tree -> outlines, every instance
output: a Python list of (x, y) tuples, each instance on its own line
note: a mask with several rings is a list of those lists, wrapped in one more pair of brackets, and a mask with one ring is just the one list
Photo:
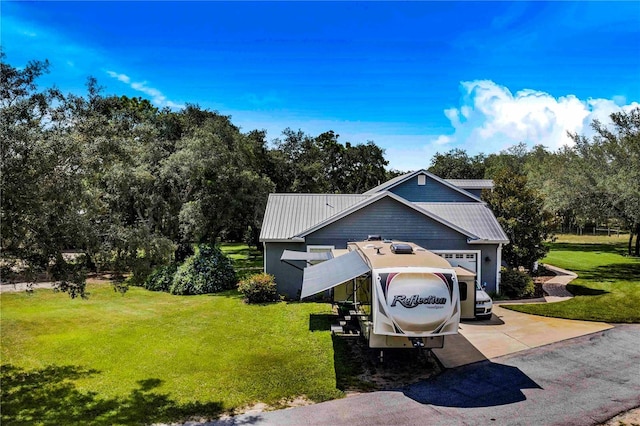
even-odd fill
[(553, 215), (544, 209), (544, 200), (538, 192), (527, 185), (527, 178), (508, 169), (503, 169), (497, 173), (494, 179), (494, 190), (486, 195), (486, 200), (511, 242), (503, 248), (503, 258), (510, 266), (516, 267), (522, 266), (532, 271), (535, 262), (542, 258), (549, 251), (544, 242), (552, 237), (553, 223)]
[(526, 143), (520, 141), (520, 143), (501, 151), (497, 154), (492, 154), (487, 157), (485, 161), (486, 170), (485, 171), (485, 177), (491, 179), (502, 170), (507, 169), (519, 174), (526, 174), (525, 166), (529, 152)]
[(83, 172), (81, 150), (78, 141), (70, 137), (66, 98), (58, 91), (53, 89), (38, 91), (36, 79), (48, 70), (48, 62), (31, 61), (22, 70), (7, 64), (1, 54), (0, 85), (0, 130), (2, 142), (0, 180), (1, 249), (4, 266), (19, 266), (29, 279), (33, 279), (37, 274), (47, 271), (59, 282), (59, 288), (73, 296), (84, 294), (85, 277), (82, 271), (82, 264), (67, 261), (63, 255), (63, 250), (85, 245), (87, 231), (90, 227), (84, 208), (86, 193), (82, 181)]
[(284, 139), (275, 141), (275, 148), (268, 152), (273, 173), (269, 176), (276, 185), (276, 192), (313, 193), (361, 193), (387, 179), (385, 167), (388, 163), (384, 157), (384, 151), (371, 141), (361, 144), (342, 143), (338, 141), (339, 135), (332, 131), (322, 133), (315, 138), (300, 132), (285, 128)]
[(485, 172), (485, 158), (483, 154), (479, 154), (471, 158), (465, 150), (456, 148), (444, 154), (438, 152), (432, 157), (430, 166), (428, 171), (444, 179), (480, 179), (484, 178)]
[[(619, 112), (611, 114), (612, 127), (610, 128), (595, 120), (592, 124), (595, 134), (592, 139), (576, 134), (570, 134), (576, 145), (565, 152), (562, 158), (569, 161), (570, 178), (563, 180), (559, 179), (555, 182), (560, 191), (566, 195), (573, 203), (581, 206), (579, 211), (583, 215), (599, 212), (609, 218), (620, 218), (630, 230), (628, 250), (629, 254), (640, 255), (640, 106), (628, 112)], [(632, 243), (635, 235), (636, 239), (635, 248)]]

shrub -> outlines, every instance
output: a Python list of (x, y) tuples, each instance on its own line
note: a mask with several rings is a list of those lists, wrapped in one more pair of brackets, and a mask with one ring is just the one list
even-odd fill
[(517, 269), (503, 268), (501, 270), (500, 292), (510, 298), (514, 298), (514, 299), (532, 296), (534, 294), (535, 288), (532, 278), (526, 273)]
[(275, 280), (273, 275), (261, 273), (249, 276), (240, 282), (238, 289), (245, 297), (246, 301), (249, 303), (262, 303), (275, 301), (278, 298)]
[(172, 264), (164, 266), (157, 268), (148, 276), (143, 285), (144, 288), (151, 291), (161, 291), (168, 292), (170, 288), (174, 278), (177, 269), (177, 265), (172, 263)]
[(196, 250), (195, 254), (187, 258), (183, 264), (178, 267), (169, 290), (171, 294), (185, 295), (206, 294), (219, 292), (225, 290), (235, 288), (237, 281), (236, 274), (230, 261), (218, 248), (207, 245), (202, 245)]

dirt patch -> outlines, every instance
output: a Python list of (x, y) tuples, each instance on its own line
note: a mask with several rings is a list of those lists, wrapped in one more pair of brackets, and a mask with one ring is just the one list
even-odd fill
[(536, 275), (532, 277), (534, 284), (535, 288), (534, 295), (529, 298), (539, 298), (544, 297), (549, 295), (543, 290), (543, 284), (557, 276), (554, 272), (546, 268), (541, 264)]
[[(304, 396), (299, 396), (292, 399), (283, 399), (272, 405), (267, 404), (260, 402), (246, 406), (237, 408), (230, 412), (224, 414), (216, 420), (224, 422), (232, 419), (232, 417), (245, 414), (252, 415), (258, 414), (264, 412), (310, 405), (315, 403)], [(197, 421), (207, 421), (207, 419), (197, 419)]]
[(361, 338), (346, 338), (334, 336), (334, 347), (336, 370), (336, 376), (338, 388), (349, 394), (383, 390), (397, 389), (429, 378), (440, 373), (441, 368), (431, 351), (424, 349), (384, 349), (382, 361), (380, 359), (380, 350), (369, 348), (367, 342)]

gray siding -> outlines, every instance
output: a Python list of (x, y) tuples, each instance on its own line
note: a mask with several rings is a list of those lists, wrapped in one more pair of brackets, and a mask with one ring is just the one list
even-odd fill
[(418, 185), (418, 175), (390, 189), (390, 191), (412, 202), (472, 202), (476, 200), (427, 176), (425, 185)]
[[(306, 247), (304, 243), (264, 243), (265, 250), (264, 254), (265, 264), (265, 272), (274, 275), (277, 286), (278, 293), (294, 299), (299, 296), (298, 292), (301, 288), (303, 276), (302, 271), (284, 262), (279, 260), (284, 250), (306, 251)], [(300, 267), (304, 267), (306, 262), (292, 262)]]
[(418, 240), (457, 240), (466, 242), (467, 237), (436, 221), (390, 198), (386, 197), (347, 216), (338, 221), (316, 231), (306, 237), (306, 243), (310, 245), (334, 245), (338, 248), (346, 248), (347, 241), (361, 241), (366, 239), (368, 235), (378, 234), (385, 238), (414, 242), (419, 244)]
[[(279, 260), (284, 249), (302, 251), (306, 251), (306, 245), (331, 245), (343, 250), (349, 241), (361, 241), (371, 234), (379, 234), (386, 238), (397, 240), (410, 241), (430, 250), (482, 250), (478, 261), (482, 263), (482, 273), (481, 282), (486, 282), (489, 291), (495, 291), (496, 245), (472, 245), (467, 243), (467, 237), (390, 198), (384, 198), (358, 211), (307, 236), (306, 243), (265, 243), (265, 256), (266, 272), (275, 275), (279, 293), (294, 299), (298, 297), (302, 282), (303, 272)], [(484, 261), (486, 257), (490, 258), (489, 262)], [(303, 261), (299, 266), (304, 266)]]
[(482, 193), (482, 189), (465, 189), (465, 190), (473, 195), (474, 195), (479, 198), (481, 198)]

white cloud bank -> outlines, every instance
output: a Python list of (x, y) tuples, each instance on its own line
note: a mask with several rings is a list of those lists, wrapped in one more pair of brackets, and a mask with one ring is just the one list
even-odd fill
[(547, 93), (530, 89), (520, 90), (514, 94), (506, 87), (497, 84), (489, 80), (477, 80), (461, 82), (462, 98), (460, 107), (447, 109), (443, 112), (454, 128), (454, 133), (449, 135), (437, 135), (431, 138), (429, 145), (425, 149), (433, 153), (437, 151), (445, 152), (453, 148), (462, 148), (473, 154), (483, 152), (487, 154), (496, 152), (523, 141), (530, 147), (539, 144), (553, 150), (573, 143), (566, 132), (583, 134), (589, 136), (593, 134), (590, 124), (595, 119), (608, 124), (610, 113), (627, 110), (640, 106), (637, 101), (624, 105), (627, 100), (620, 96), (613, 99), (592, 99), (582, 100), (573, 95), (562, 96), (557, 98)]
[(152, 103), (159, 107), (182, 108), (185, 106), (167, 99), (165, 95), (159, 90), (148, 86), (146, 81), (140, 82), (132, 82), (130, 76), (112, 71), (106, 71), (109, 76), (118, 80), (128, 85), (133, 89), (141, 92), (151, 97)]

